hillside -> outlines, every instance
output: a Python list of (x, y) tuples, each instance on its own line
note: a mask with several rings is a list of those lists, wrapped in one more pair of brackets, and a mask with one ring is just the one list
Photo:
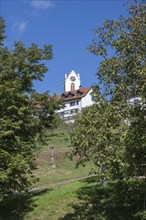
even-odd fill
[[(90, 165), (85, 166), (87, 167), (82, 167), (76, 168), (76, 161), (71, 161), (68, 156), (68, 155), (71, 151), (69, 134), (68, 133), (68, 128), (59, 128), (52, 131), (53, 132), (48, 132), (47, 140), (46, 141), (46, 145), (42, 146), (42, 147), (39, 153), (36, 161), (37, 165), (37, 169), (35, 172), (36, 177), (40, 178), (38, 179), (40, 180), (35, 183), (34, 187), (42, 186), (45, 184), (55, 183), (83, 176), (85, 176), (89, 175), (89, 172), (91, 169)], [(52, 159), (51, 161), (52, 148), (53, 146), (53, 153), (56, 167), (54, 169), (51, 165)]]

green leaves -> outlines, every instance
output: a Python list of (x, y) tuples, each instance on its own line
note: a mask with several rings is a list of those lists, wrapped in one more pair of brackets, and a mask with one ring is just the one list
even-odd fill
[[(48, 69), (42, 62), (44, 60), (48, 60), (52, 58), (52, 45), (47, 45), (40, 49), (36, 44), (32, 44), (28, 49), (22, 42), (15, 42), (13, 50), (9, 51), (8, 48), (3, 46), (4, 21), (0, 18), (0, 41), (1, 39), (0, 46), (1, 47), (0, 54), (0, 118), (0, 189), (0, 195), (4, 196), (16, 190), (21, 191), (26, 190), (31, 184), (32, 171), (35, 167), (35, 158), (38, 147), (38, 142), (45, 133), (46, 129), (51, 128), (55, 125), (55, 110), (59, 108), (60, 103), (55, 97), (51, 97), (47, 94), (37, 94), (33, 86), (34, 80), (41, 80)], [(37, 108), (36, 104), (41, 105), (41, 111)]]
[[(125, 128), (117, 109), (106, 103), (103, 101), (98, 105), (93, 105), (92, 107), (84, 109), (82, 113), (76, 122), (75, 127), (71, 135), (71, 140), (73, 149), (72, 156), (78, 156), (79, 160), (78, 159), (78, 164), (83, 164), (87, 161), (90, 161), (93, 166), (93, 170), (99, 174), (99, 176), (103, 175), (107, 177), (107, 178), (112, 177), (117, 173), (117, 169), (111, 173), (111, 164), (113, 164), (113, 159), (117, 165), (115, 166), (121, 166), (122, 161), (123, 161), (122, 157), (124, 152), (124, 147), (121, 147), (119, 144), (121, 137), (121, 133), (119, 133), (119, 129), (123, 132)], [(100, 172), (102, 167), (102, 173)]]
[[(97, 72), (98, 85), (93, 88), (93, 96), (95, 97), (96, 103), (93, 107), (85, 109), (77, 120), (74, 130), (71, 136), (73, 151), (72, 155), (79, 158), (79, 163), (84, 163), (90, 160), (99, 176), (104, 176), (108, 178), (121, 180), (127, 178), (133, 177), (146, 176), (146, 107), (146, 92), (145, 49), (145, 41), (146, 17), (145, 12), (146, 6), (143, 1), (137, 1), (137, 3), (130, 3), (129, 8), (129, 17), (120, 16), (119, 21), (111, 20), (105, 20), (103, 26), (94, 31), (95, 37), (91, 44), (87, 49), (96, 56), (101, 56), (102, 60), (99, 65)], [(134, 98), (139, 98), (139, 104), (134, 104)]]
[[(120, 96), (124, 93), (124, 94), (132, 96), (138, 95), (142, 95), (146, 89), (145, 80), (146, 78), (145, 71), (145, 39), (144, 35), (145, 31), (145, 18), (146, 20), (145, 11), (145, 4), (141, 2), (138, 4), (131, 4), (129, 8), (129, 12), (131, 16), (127, 18), (120, 17), (119, 21), (109, 20), (105, 20), (103, 26), (95, 30), (96, 38), (92, 42), (88, 49), (91, 52), (97, 56), (103, 56), (104, 60), (100, 63), (97, 74), (98, 79), (101, 83), (101, 87), (103, 85), (107, 87), (111, 85), (110, 92), (108, 89), (107, 95), (110, 93), (111, 98), (118, 98), (114, 96), (117, 89)], [(126, 85), (121, 92), (118, 88), (122, 82)]]
[(4, 20), (1, 16), (0, 19), (0, 49), (2, 45), (3, 46), (4, 43), (3, 42), (6, 37), (4, 35), (4, 31), (5, 33), (4, 28), (5, 30)]

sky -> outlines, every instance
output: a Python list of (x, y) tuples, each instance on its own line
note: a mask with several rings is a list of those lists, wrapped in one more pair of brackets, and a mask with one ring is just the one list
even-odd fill
[(93, 30), (103, 25), (102, 24), (105, 19), (118, 19), (120, 15), (127, 16), (127, 11), (123, 4), (127, 2), (124, 0), (94, 0), (96, 1), (88, 0), (68, 0), (64, 1), (60, 0), (52, 1), (54, 0), (0, 0), (0, 14), (5, 20), (7, 38), (5, 43), (11, 50), (13, 47), (13, 41), (20, 41), (24, 43), (27, 48), (32, 43), (36, 43), (40, 48), (47, 44), (53, 44), (53, 59), (45, 62), (46, 66), (49, 68), (42, 81), (34, 82), (34, 86), (37, 92), (41, 93), (49, 90), (51, 95), (55, 93), (60, 94), (63, 92), (64, 74), (69, 74), (73, 69), (76, 73), (80, 73), (81, 81), (81, 85), (84, 87), (88, 87), (95, 83), (98, 83), (96, 75), (97, 69), (101, 60), (101, 59), (95, 56), (85, 49), (90, 45), (92, 40), (95, 36)]

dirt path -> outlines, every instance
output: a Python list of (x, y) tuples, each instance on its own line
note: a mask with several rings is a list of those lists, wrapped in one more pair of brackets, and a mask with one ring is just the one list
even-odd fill
[(92, 175), (85, 176), (71, 179), (70, 180), (66, 180), (54, 183), (45, 184), (45, 185), (38, 187), (36, 187), (30, 190), (29, 192), (32, 192), (46, 189), (53, 188), (57, 186), (63, 185), (69, 183), (71, 183), (77, 181), (86, 179), (97, 176), (96, 174), (92, 174)]

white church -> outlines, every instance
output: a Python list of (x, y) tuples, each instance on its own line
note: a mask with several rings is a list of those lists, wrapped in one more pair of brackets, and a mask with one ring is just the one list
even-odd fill
[(73, 69), (69, 74), (70, 75), (65, 74), (64, 77), (64, 91), (59, 97), (63, 99), (64, 101), (64, 108), (61, 109), (57, 111), (62, 119), (66, 121), (64, 122), (74, 122), (74, 116), (78, 113), (84, 108), (93, 105), (94, 101), (92, 95), (91, 96), (92, 88), (90, 87), (83, 88), (81, 85), (80, 76), (79, 72), (77, 75)]

